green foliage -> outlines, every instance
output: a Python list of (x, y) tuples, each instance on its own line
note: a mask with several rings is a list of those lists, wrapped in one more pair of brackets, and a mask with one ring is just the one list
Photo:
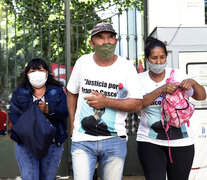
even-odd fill
[[(65, 41), (66, 37), (65, 30), (65, 0), (0, 0), (0, 22), (5, 22), (0, 26), (1, 34), (1, 47), (0, 52), (4, 55), (0, 57), (1, 66), (0, 67), (1, 73), (5, 74), (7, 64), (8, 62), (8, 77), (9, 81), (8, 87), (13, 90), (16, 86), (20, 75), (25, 66), (25, 63), (34, 57), (41, 57), (49, 63), (53, 62), (65, 65)], [(112, 0), (114, 1), (106, 0), (70, 0), (71, 34), (71, 50), (72, 64), (73, 66), (78, 57), (86, 53), (93, 52), (88, 42), (91, 30), (96, 23), (103, 21), (98, 14), (98, 12), (105, 11), (111, 7), (116, 8), (117, 13), (121, 13), (127, 8), (134, 6), (140, 10), (143, 10), (143, 0)], [(0, 84), (1, 86), (7, 77), (1, 76)], [(105, 21), (110, 21), (110, 17), (104, 20)]]
[[(40, 56), (44, 58), (53, 62), (64, 64), (65, 34), (65, 7), (64, 0), (11, 0), (0, 0), (9, 8), (9, 25), (14, 29), (16, 24), (16, 36), (11, 37), (9, 43), (15, 46), (15, 42), (11, 40), (18, 40), (19, 46), (18, 51), (23, 48), (21, 56), (27, 61), (33, 57)], [(91, 52), (91, 48), (86, 43), (88, 39), (90, 31), (95, 23), (102, 21), (98, 15), (97, 12), (106, 10), (112, 6), (116, 6), (120, 14), (126, 8), (134, 6), (142, 10), (143, 4), (142, 0), (113, 0), (113, 2), (108, 0), (70, 0), (71, 26), (71, 45), (72, 59), (73, 57), (72, 64), (74, 64), (76, 59), (83, 53), (87, 53)], [(109, 19), (105, 21), (111, 21)]]

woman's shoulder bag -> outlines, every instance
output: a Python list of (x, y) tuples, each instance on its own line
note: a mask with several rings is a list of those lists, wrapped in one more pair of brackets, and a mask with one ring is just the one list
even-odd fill
[(51, 144), (55, 135), (56, 131), (56, 127), (47, 119), (39, 108), (38, 104), (39, 100), (35, 101), (34, 101), (28, 109), (27, 111), (23, 112), (14, 104), (12, 102), (11, 106), (12, 108), (21, 114), (21, 115), (17, 121), (12, 127), (12, 130), (21, 140), (30, 150), (37, 160), (39, 160), (43, 158), (43, 157), (47, 155), (49, 147)]

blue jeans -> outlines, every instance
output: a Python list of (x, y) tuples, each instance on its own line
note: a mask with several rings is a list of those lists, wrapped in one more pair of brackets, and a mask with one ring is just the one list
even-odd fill
[(100, 174), (101, 180), (121, 180), (122, 178), (123, 171), (125, 158), (127, 153), (126, 139), (125, 138), (123, 139), (119, 137), (115, 137), (111, 138), (97, 141), (90, 141), (72, 142), (71, 148), (73, 172), (74, 180), (92, 180), (95, 168), (97, 164), (97, 162), (99, 162)]
[(48, 153), (44, 158), (39, 161), (34, 157), (28, 148), (24, 145), (20, 145), (16, 144), (16, 156), (19, 167), (22, 180), (55, 180), (56, 174), (57, 169), (62, 155), (63, 149), (63, 145), (59, 146), (55, 144), (51, 144), (49, 148)]

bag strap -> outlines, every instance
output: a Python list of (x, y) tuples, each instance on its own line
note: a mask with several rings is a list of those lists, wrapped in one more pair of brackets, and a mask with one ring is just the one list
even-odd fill
[(15, 110), (21, 114), (24, 113), (13, 103), (11, 103), (10, 106)]
[(175, 70), (173, 69), (172, 69), (170, 74), (170, 78), (174, 79), (174, 74)]
[(169, 154), (170, 162), (173, 163), (171, 152), (171, 149), (169, 143), (170, 139), (169, 138), (168, 132), (169, 128), (169, 124), (167, 122), (166, 127), (166, 129), (163, 124), (163, 127), (167, 136), (168, 144), (168, 150)]
[(173, 69), (172, 69), (170, 75), (170, 77), (166, 79), (166, 83), (168, 83), (172, 81), (170, 80), (174, 80), (174, 74), (175, 70)]
[[(19, 113), (22, 114), (24, 112), (22, 111), (13, 103), (11, 103), (10, 106)], [(37, 106), (40, 100), (41, 102), (40, 98), (39, 100), (35, 100), (29, 107), (31, 107), (31, 106), (34, 102)], [(28, 109), (29, 109), (29, 108), (28, 107)]]

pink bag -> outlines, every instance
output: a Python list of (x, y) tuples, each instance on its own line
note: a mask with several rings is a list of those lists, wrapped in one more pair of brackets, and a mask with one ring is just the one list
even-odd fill
[[(169, 144), (169, 137), (167, 132), (168, 132), (170, 126), (175, 126), (173, 127), (179, 128), (185, 124), (186, 123), (187, 123), (189, 127), (189, 121), (194, 112), (195, 108), (195, 106), (188, 101), (188, 97), (185, 91), (180, 88), (178, 88), (174, 93), (170, 94), (163, 94), (162, 98), (161, 107), (161, 119), (163, 127), (164, 128), (167, 135), (168, 141)], [(179, 82), (176, 82), (174, 79), (174, 69), (172, 69), (170, 76), (171, 77), (166, 80), (166, 83), (171, 82), (179, 84)], [(169, 146), (169, 155), (171, 163), (173, 163), (171, 155), (171, 151)], [(166, 127), (165, 125), (166, 123)]]
[[(173, 93), (171, 94), (164, 94), (163, 97), (161, 105), (161, 120), (164, 127), (165, 122), (166, 120), (166, 129), (165, 127), (166, 132), (168, 131), (169, 127), (169, 126), (173, 126), (179, 128), (185, 124), (187, 122), (189, 127), (189, 121), (194, 112), (195, 108), (195, 106), (188, 101), (188, 97), (185, 91), (179, 88)], [(174, 68), (171, 72), (170, 76), (171, 77), (166, 80), (166, 83), (171, 82), (179, 84), (179, 82), (175, 82), (174, 77)]]

